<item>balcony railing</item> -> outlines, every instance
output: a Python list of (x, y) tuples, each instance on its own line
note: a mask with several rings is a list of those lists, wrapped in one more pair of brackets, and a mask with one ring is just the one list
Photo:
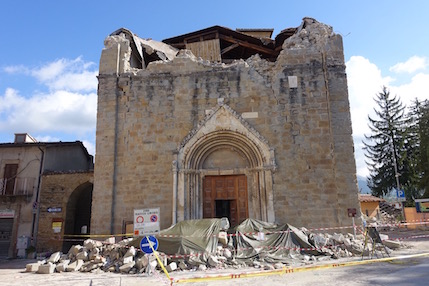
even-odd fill
[(32, 195), (36, 187), (35, 182), (36, 184), (36, 178), (22, 177), (17, 177), (19, 178), (5, 179), (0, 179), (0, 194), (8, 196)]

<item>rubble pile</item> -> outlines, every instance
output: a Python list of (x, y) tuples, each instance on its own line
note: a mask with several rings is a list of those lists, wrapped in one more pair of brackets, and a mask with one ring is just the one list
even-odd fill
[[(313, 233), (304, 228), (300, 228), (301, 238), (307, 240), (312, 249), (286, 248), (288, 255), (286, 263), (284, 259), (277, 261), (268, 260), (264, 254), (264, 249), (259, 249), (258, 254), (251, 259), (240, 259), (239, 254), (241, 250), (234, 247), (233, 236), (228, 237), (227, 233), (222, 231), (218, 234), (218, 245), (215, 253), (197, 253), (186, 255), (167, 255), (158, 251), (158, 257), (168, 272), (189, 270), (193, 271), (198, 270), (203, 271), (209, 268), (229, 268), (252, 267), (268, 270), (279, 269), (289, 265), (308, 264), (318, 261), (363, 255), (368, 256), (372, 247), (370, 239), (365, 247), (365, 237), (361, 235), (335, 233), (331, 234), (325, 233)], [(66, 255), (56, 251), (47, 259), (26, 265), (26, 271), (44, 274), (51, 274), (55, 272), (71, 272), (75, 271), (86, 272), (111, 272), (136, 274), (141, 273), (151, 274), (155, 271), (162, 271), (154, 254), (146, 254), (132, 245), (135, 239), (126, 239), (117, 243), (110, 243), (88, 239), (84, 241), (83, 246), (79, 245), (72, 246)], [(389, 249), (401, 247), (398, 241), (389, 241), (387, 236), (380, 234), (385, 245), (376, 244), (375, 251), (392, 251)], [(265, 248), (270, 251), (268, 244)], [(386, 244), (391, 248), (385, 248)]]

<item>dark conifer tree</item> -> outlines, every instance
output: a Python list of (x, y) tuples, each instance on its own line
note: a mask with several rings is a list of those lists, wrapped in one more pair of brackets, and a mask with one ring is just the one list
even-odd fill
[(418, 101), (416, 98), (411, 107), (410, 116), (412, 123), (410, 128), (418, 143), (415, 145), (416, 153), (416, 174), (418, 178), (417, 186), (418, 192), (416, 198), (422, 197), (425, 198), (429, 198), (429, 100), (422, 101)]
[(394, 188), (405, 186), (407, 180), (406, 176), (402, 176), (402, 172), (408, 172), (405, 166), (406, 158), (407, 119), (404, 112), (405, 107), (396, 96), (392, 98), (388, 89), (383, 87), (382, 92), (378, 93), (375, 99), (374, 99), (378, 106), (375, 110), (376, 118), (369, 117), (369, 125), (371, 132), (370, 136), (365, 135), (366, 142), (363, 142), (365, 146), (364, 148), (370, 175), (368, 179), (368, 185), (371, 190), (373, 195), (381, 197)]

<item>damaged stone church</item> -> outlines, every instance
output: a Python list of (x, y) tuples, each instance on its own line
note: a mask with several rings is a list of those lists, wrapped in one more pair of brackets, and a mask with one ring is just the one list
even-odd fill
[(160, 42), (139, 37), (127, 29), (119, 29), (106, 38), (100, 61), (94, 185), (92, 205), (91, 234), (123, 233), (133, 221), (133, 210), (160, 207), (161, 229), (182, 220), (221, 217), (228, 217), (232, 227), (247, 218), (310, 227), (322, 227), (351, 225), (348, 209), (360, 210), (359, 203), (342, 37), (334, 33), (332, 27), (305, 17), (299, 27), (284, 29), (272, 40), (273, 29), (231, 29), (219, 26), (212, 27), (167, 39)]

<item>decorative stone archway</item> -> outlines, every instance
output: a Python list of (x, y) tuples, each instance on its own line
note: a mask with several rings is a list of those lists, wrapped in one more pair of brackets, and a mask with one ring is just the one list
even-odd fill
[(173, 223), (183, 220), (203, 218), (203, 181), (205, 176), (228, 175), (245, 175), (247, 179), (247, 185), (249, 217), (271, 222), (275, 221), (273, 202), (273, 189), (272, 174), (276, 168), (273, 149), (269, 147), (268, 142), (238, 114), (227, 105), (220, 103), (218, 107), (210, 111), (204, 120), (193, 130), (189, 133), (180, 146), (173, 164), (174, 181), (173, 188)]

